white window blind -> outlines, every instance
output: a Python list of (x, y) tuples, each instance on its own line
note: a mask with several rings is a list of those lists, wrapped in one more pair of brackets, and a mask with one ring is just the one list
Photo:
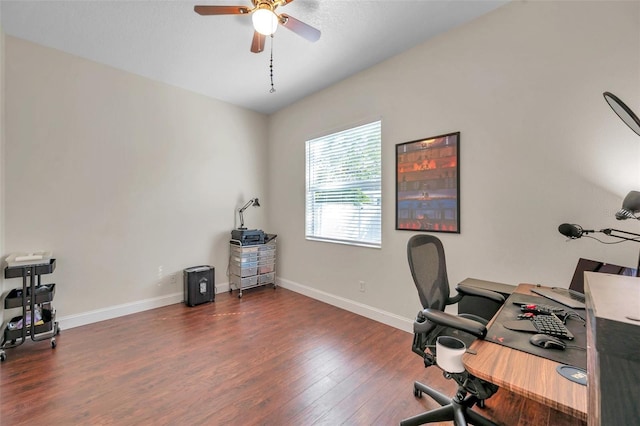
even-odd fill
[(381, 247), (381, 122), (377, 121), (343, 131), (307, 141), (306, 146), (306, 239), (376, 247)]

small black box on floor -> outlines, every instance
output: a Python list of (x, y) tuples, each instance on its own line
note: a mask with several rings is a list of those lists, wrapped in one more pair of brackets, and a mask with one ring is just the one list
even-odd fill
[(214, 301), (215, 297), (214, 287), (215, 281), (214, 268), (207, 265), (203, 265), (184, 269), (184, 300), (186, 305), (191, 306)]

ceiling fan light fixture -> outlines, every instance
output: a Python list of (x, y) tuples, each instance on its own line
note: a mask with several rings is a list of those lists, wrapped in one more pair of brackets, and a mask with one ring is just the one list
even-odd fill
[(252, 17), (253, 25), (255, 30), (259, 33), (268, 36), (273, 34), (276, 32), (278, 25), (278, 18), (276, 14), (271, 10), (267, 7), (262, 7), (253, 12)]

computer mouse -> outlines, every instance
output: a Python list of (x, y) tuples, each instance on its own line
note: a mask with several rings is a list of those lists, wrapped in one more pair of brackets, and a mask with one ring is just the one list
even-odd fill
[(534, 334), (530, 339), (530, 343), (536, 346), (547, 349), (556, 349), (563, 350), (566, 348), (566, 344), (561, 339), (551, 336), (543, 334)]

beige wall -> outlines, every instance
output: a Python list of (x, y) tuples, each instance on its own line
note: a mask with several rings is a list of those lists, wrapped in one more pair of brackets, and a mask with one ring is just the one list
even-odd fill
[[(5, 204), (4, 199), (4, 145), (5, 123), (4, 112), (5, 96), (4, 83), (5, 77), (4, 66), (5, 62), (4, 45), (5, 35), (1, 25), (0, 26), (0, 253), (4, 253), (4, 231), (5, 227), (4, 214), (4, 208)], [(0, 277), (0, 293), (2, 293), (4, 286), (4, 273)], [(2, 317), (0, 314), (0, 322), (2, 322)]]
[[(182, 300), (182, 268), (209, 263), (215, 266), (217, 284), (226, 283), (229, 232), (235, 225), (235, 209), (252, 197), (265, 195), (267, 117), (262, 115), (25, 41), (6, 36), (6, 159), (5, 252), (52, 250), (58, 262), (54, 275), (42, 277), (48, 282), (57, 282), (56, 305), (60, 318), (156, 298), (161, 301)], [(249, 226), (264, 226), (265, 209), (253, 209), (246, 217)]]
[[(408, 325), (419, 305), (405, 259), (405, 244), (411, 232), (395, 231), (395, 144), (452, 131), (461, 131), (461, 235), (443, 234), (452, 285), (468, 276), (513, 283), (524, 281), (566, 286), (578, 256), (591, 257), (628, 265), (637, 262), (638, 245), (607, 246), (588, 239), (567, 243), (556, 230), (559, 223), (572, 222), (595, 228), (614, 227), (638, 232), (637, 223), (617, 222), (612, 217), (627, 191), (640, 188), (640, 142), (610, 111), (600, 94), (607, 89), (619, 95), (638, 112), (640, 108), (640, 4), (636, 2), (516, 2), (352, 77), (268, 117), (10, 37), (6, 37), (3, 75), (5, 79), (5, 161), (0, 178), (4, 180), (4, 254), (20, 250), (53, 250), (58, 260), (58, 270), (46, 280), (59, 283), (56, 300), (59, 316), (70, 320), (94, 312), (121, 312), (141, 301), (170, 302), (181, 295), (180, 271), (187, 266), (206, 263), (216, 266), (217, 283), (225, 283), (228, 231), (235, 226), (234, 210), (251, 197), (260, 196), (264, 207), (251, 210), (246, 222), (279, 235), (278, 275), (284, 285), (363, 313), (398, 318)], [(304, 240), (304, 140), (369, 118), (383, 119), (383, 248), (379, 250), (311, 242)], [(359, 292), (359, 279), (367, 282), (366, 293)]]
[[(568, 287), (577, 259), (583, 256), (631, 266), (636, 264), (639, 246), (631, 243), (608, 246), (586, 238), (568, 243), (556, 230), (563, 221), (595, 228), (613, 227), (639, 232), (638, 223), (616, 222), (613, 216), (627, 191), (640, 188), (640, 140), (610, 111), (601, 94), (609, 89), (640, 111), (640, 2), (588, 2), (546, 1), (512, 3), (316, 94), (269, 117), (269, 179), (272, 199), (268, 209), (272, 229), (281, 236), (279, 274), (285, 285), (340, 304), (369, 308), (412, 319), (420, 305), (407, 266), (405, 246), (412, 233), (395, 230), (395, 144), (454, 131), (461, 131), (461, 235), (440, 234), (445, 245), (451, 285), (469, 276), (514, 284), (524, 281)], [(383, 247), (379, 250), (308, 241), (304, 240), (305, 140), (376, 116), (382, 118), (383, 150)], [(359, 292), (358, 280), (366, 281), (366, 293)]]

